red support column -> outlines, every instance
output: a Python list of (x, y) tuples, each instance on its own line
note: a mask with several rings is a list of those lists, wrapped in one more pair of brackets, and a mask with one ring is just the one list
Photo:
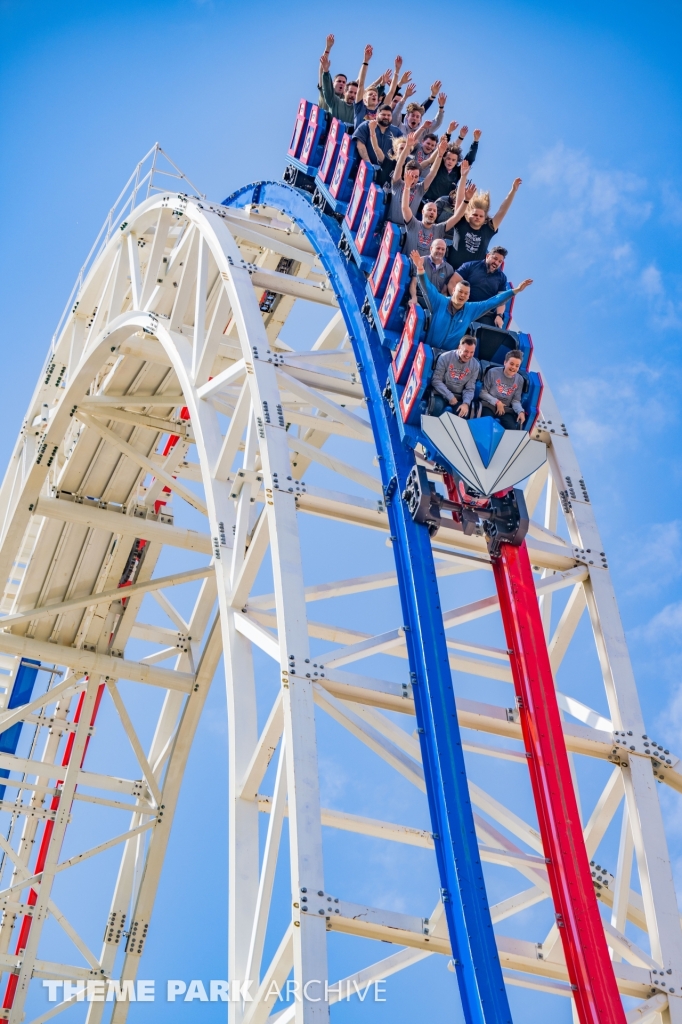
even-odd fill
[[(52, 836), (54, 825), (53, 820), (48, 820), (45, 824), (34, 869), (34, 874), (40, 873), (44, 867)], [(24, 916), (21, 923), (15, 951), (15, 955), (20, 955), (25, 949), (33, 920), (31, 916)], [(12, 1009), (18, 981), (18, 974), (10, 974), (7, 984), (2, 1006), (6, 1009)], [(69, 732), (62, 760), (62, 767), (69, 767), (72, 750), (75, 739), (75, 732)], [(94, 726), (105, 686), (102, 682), (98, 688), (97, 694), (92, 713), (90, 725)], [(80, 720), (80, 716), (85, 694), (81, 692), (72, 723), (77, 724)], [(27, 900), (27, 906), (35, 906), (39, 897), (36, 889), (30, 888)], [(81, 768), (84, 762), (90, 739), (89, 735), (86, 739), (81, 760)], [(59, 803), (59, 796), (54, 796), (51, 801), (50, 810), (57, 810)], [(63, 780), (57, 780), (57, 789), (62, 785)]]
[(593, 886), (563, 734), (552, 674), (526, 542), (519, 547), (503, 543), (492, 561), (520, 713), (520, 719), (552, 894), (570, 980), (575, 989), (574, 997), (581, 1024), (625, 1024), (625, 1017), (609, 954)]

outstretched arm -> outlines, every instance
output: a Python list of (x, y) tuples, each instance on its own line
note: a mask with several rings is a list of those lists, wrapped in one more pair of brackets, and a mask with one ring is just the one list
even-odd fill
[(444, 136), (440, 141), (435, 153), (435, 157), (430, 171), (423, 183), (425, 192), (427, 191), (434, 179), (439, 169), (448, 144), (447, 140)]
[(415, 139), (415, 144), (419, 143), (424, 135), (430, 130), (432, 126), (432, 122), (429, 120), (425, 120), (414, 133)]
[[(416, 92), (416, 88), (413, 83), (408, 82), (405, 92), (400, 98), (393, 110), (392, 123), (397, 127), (401, 128), (403, 110), (405, 104)], [(399, 84), (402, 85), (405, 75), (402, 76)], [(410, 72), (404, 73), (409, 76)]]
[(470, 165), (475, 161), (478, 150), (478, 144), (482, 133), (480, 129), (476, 129), (473, 134), (473, 141), (465, 158)]
[(444, 118), (444, 113), (447, 96), (445, 93), (441, 92), (438, 96), (438, 113), (431, 126), (431, 131), (436, 132), (440, 127)]
[(390, 104), (397, 90), (399, 81), (400, 73), (403, 61), (402, 57), (399, 55), (395, 58), (393, 75), (392, 76), (389, 91), (385, 98), (384, 102)]
[(404, 166), (408, 156), (414, 147), (415, 143), (415, 136), (411, 134), (406, 137), (406, 143), (402, 148), (397, 161), (392, 177), (392, 182), (396, 183), (401, 180)]
[(425, 111), (431, 106), (439, 92), (442, 84), (441, 80), (436, 80), (431, 86), (430, 93), (426, 100), (421, 104)]
[[(410, 189), (415, 180), (414, 176), (419, 172), (408, 172), (405, 177), (403, 190), (401, 200), (401, 212), (406, 225), (414, 218), (410, 207)], [(423, 271), (423, 260), (422, 262), (422, 273)]]
[(460, 180), (458, 185), (454, 211), (452, 216), (446, 222), (446, 230), (450, 230), (463, 216), (468, 201), (473, 194), (473, 190), (472, 186), (468, 186), (466, 180), (469, 170), (469, 166), (466, 160), (461, 163), (461, 173)]
[(357, 80), (358, 84), (357, 95), (358, 101), (362, 101), (364, 97), (365, 85), (365, 81), (369, 62), (373, 54), (373, 47), (369, 44), (365, 46), (364, 53), (364, 57)]
[(509, 288), (487, 299), (477, 302), (471, 302), (467, 303), (468, 309), (473, 313), (472, 320), (475, 320), (480, 314), (484, 313), (498, 305), (506, 303), (513, 295), (517, 295), (533, 283), (532, 279), (526, 279), (514, 289)]
[(498, 210), (492, 219), (493, 226), (497, 230), (511, 206), (517, 192), (522, 182), (522, 178), (516, 178), (513, 183), (509, 193), (502, 203)]
[(334, 98), (333, 89), (333, 85), (330, 73), (330, 62), (327, 54), (322, 54), (320, 61), (320, 72), (319, 91), (325, 108), (331, 112), (333, 108), (333, 102)]

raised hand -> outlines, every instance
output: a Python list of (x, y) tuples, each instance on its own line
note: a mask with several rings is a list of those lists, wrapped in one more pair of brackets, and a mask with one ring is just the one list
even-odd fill
[(431, 96), (435, 98), (441, 88), (442, 83), (441, 80), (436, 80), (431, 86), (430, 92)]
[(444, 134), (439, 141), (438, 148), (438, 152), (441, 157), (443, 157), (447, 149), (448, 144), (449, 144), (447, 139)]
[(405, 186), (409, 188), (416, 184), (419, 178), (419, 169), (415, 168), (416, 169), (406, 170), (404, 177)]
[(326, 38), (326, 52), (328, 53), (334, 45), (335, 39), (334, 34), (328, 34)]
[(483, 131), (479, 129), (475, 129), (473, 133), (473, 137), (474, 141), (478, 142), (480, 139), (482, 132)]
[(461, 161), (460, 170), (460, 175), (462, 178), (466, 178), (470, 169), (470, 163), (465, 159)]
[[(410, 82), (407, 86), (405, 93), (405, 98), (408, 99), (413, 96), (417, 92), (415, 83)], [(409, 71), (407, 74), (411, 74)]]
[(403, 73), (399, 80), (399, 87), (401, 87), (409, 82), (411, 78), (411, 71), (408, 70)]
[(416, 137), (416, 133), (409, 133), (406, 138), (406, 148), (409, 153), (414, 147), (417, 141)]
[(424, 129), (423, 134), (424, 134), (428, 133), (434, 121), (430, 120), (425, 120), (421, 126)]
[(513, 289), (514, 294), (518, 294), (524, 290), (533, 283), (533, 279), (526, 279), (519, 285)]
[(364, 49), (364, 61), (368, 64), (373, 55), (373, 48), (371, 44), (367, 44)]
[(444, 108), (447, 101), (447, 95), (443, 92), (438, 93), (438, 105), (440, 108)]
[(401, 55), (397, 55), (394, 62), (394, 67), (397, 74), (399, 72), (403, 63), (403, 59)]
[(410, 257), (415, 266), (418, 274), (422, 274), (424, 271), (424, 259), (419, 253), (416, 249), (410, 253)]
[(453, 120), (449, 124), (447, 130), (447, 134), (452, 135), (458, 127), (458, 122)]
[(323, 72), (328, 72), (330, 68), (330, 60), (326, 53), (323, 53), (320, 58), (320, 64)]
[(465, 125), (461, 127), (459, 134), (462, 139), (466, 136), (469, 130), (468, 126)]
[(512, 184), (512, 189), (515, 193), (518, 189), (522, 183), (522, 179), (520, 177), (515, 179), (514, 180)]
[(391, 81), (393, 76), (393, 72), (390, 68), (385, 71), (381, 77), (380, 82), (384, 84), (384, 85), (388, 85)]
[(465, 198), (468, 202), (473, 198), (476, 193), (477, 187), (474, 182), (468, 182), (465, 187)]

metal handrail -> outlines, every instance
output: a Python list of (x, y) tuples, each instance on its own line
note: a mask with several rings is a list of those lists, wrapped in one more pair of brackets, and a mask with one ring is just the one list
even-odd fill
[[(205, 194), (201, 193), (162, 148), (158, 142), (139, 161), (110, 210), (78, 274), (52, 338), (50, 354), (54, 352), (57, 340), (67, 318), (73, 310), (88, 272), (112, 236), (124, 219), (135, 207), (138, 195), (146, 184), (145, 200), (154, 191), (167, 191), (167, 188), (155, 182), (159, 177), (176, 179), (185, 183), (197, 198), (206, 199)], [(156, 164), (161, 155), (173, 169), (169, 170)], [(150, 167), (142, 173), (145, 164), (151, 160)]]

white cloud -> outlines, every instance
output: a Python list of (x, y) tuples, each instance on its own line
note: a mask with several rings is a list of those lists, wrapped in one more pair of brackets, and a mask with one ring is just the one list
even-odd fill
[(664, 217), (673, 223), (678, 224), (682, 223), (682, 197), (676, 189), (668, 182), (664, 182), (661, 186), (661, 190), (664, 206)]
[[(677, 645), (682, 644), (682, 600), (668, 605), (659, 612), (639, 631), (641, 636), (649, 642), (656, 643), (664, 639)], [(674, 527), (673, 533), (676, 541), (676, 547), (680, 547), (680, 523), (667, 524)], [(661, 545), (667, 548), (669, 554), (669, 546)]]
[[(603, 294), (609, 294), (615, 285), (621, 289), (625, 280), (629, 288), (629, 299), (638, 292), (648, 305), (649, 324), (661, 330), (682, 327), (682, 300), (672, 293), (660, 269), (652, 261), (642, 267), (638, 252), (641, 246), (634, 243), (629, 236), (636, 231), (652, 216), (653, 204), (643, 198), (652, 192), (646, 180), (633, 172), (597, 167), (587, 154), (559, 143), (540, 158), (529, 177), (530, 188), (544, 191), (543, 205), (548, 211), (541, 225), (543, 235), (552, 239), (553, 245), (562, 250), (572, 273), (597, 277)], [(670, 223), (682, 223), (682, 199), (669, 183), (661, 186), (665, 207), (664, 219)]]
[(682, 386), (682, 369), (664, 364), (651, 364), (634, 361), (628, 356), (620, 366), (613, 366), (603, 375), (592, 374), (581, 380), (579, 388), (573, 384), (561, 387), (562, 405), (566, 410), (572, 433), (583, 443), (601, 450), (604, 456), (612, 458), (614, 445), (620, 449), (633, 450), (647, 440), (647, 435), (674, 424), (677, 419), (676, 404), (668, 401), (663, 395), (662, 380), (666, 380), (666, 389), (675, 381)]
[(661, 273), (655, 265), (651, 264), (642, 270), (639, 280), (641, 285), (646, 293), (651, 297), (658, 297), (664, 292)]
[(609, 255), (621, 258), (631, 253), (631, 246), (628, 240), (620, 236), (624, 223), (636, 226), (649, 216), (652, 207), (641, 198), (646, 194), (646, 181), (632, 172), (598, 169), (586, 154), (559, 143), (539, 160), (530, 176), (530, 186), (548, 191), (553, 198), (553, 207), (545, 223), (546, 233), (565, 245), (568, 257), (585, 268)]
[[(673, 520), (666, 523), (653, 524), (648, 532), (639, 540), (636, 550), (632, 552), (627, 567), (628, 575), (636, 581), (634, 589), (637, 592), (659, 592), (664, 587), (682, 577), (682, 520)], [(678, 614), (682, 616), (682, 602), (666, 606), (647, 623), (633, 631), (633, 636), (648, 642), (655, 642), (663, 636), (666, 629), (670, 629)], [(668, 632), (668, 637), (677, 640), (677, 634)]]

